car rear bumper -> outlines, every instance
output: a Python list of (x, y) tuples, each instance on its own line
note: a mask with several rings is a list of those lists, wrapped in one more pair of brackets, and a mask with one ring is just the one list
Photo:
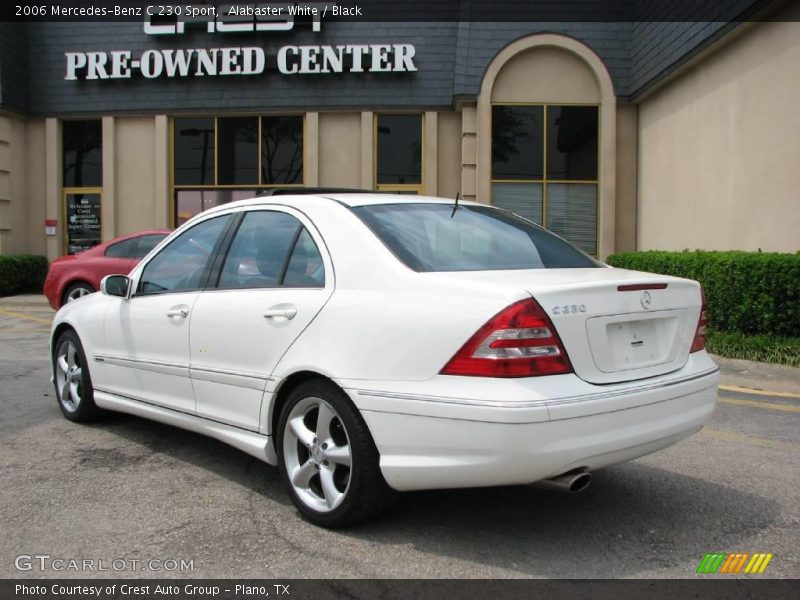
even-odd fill
[[(710, 417), (716, 405), (718, 372), (706, 356), (668, 378), (662, 377), (655, 381), (618, 386), (592, 386), (596, 393), (558, 398), (538, 398), (524, 402), (486, 398), (482, 404), (474, 396), (459, 405), (457, 398), (446, 398), (451, 402), (398, 393), (381, 395), (373, 390), (347, 390), (365, 418), (381, 455), (381, 467), (388, 484), (398, 490), (409, 490), (525, 484), (548, 478), (579, 468), (594, 469), (630, 460), (664, 448), (699, 430)], [(702, 365), (707, 367), (700, 372), (685, 373)]]

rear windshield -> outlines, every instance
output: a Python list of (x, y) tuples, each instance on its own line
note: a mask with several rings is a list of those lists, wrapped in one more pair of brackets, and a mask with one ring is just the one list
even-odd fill
[(453, 204), (405, 203), (363, 206), (353, 208), (354, 213), (379, 237), (400, 260), (413, 270), (423, 272), (539, 269), (546, 268), (591, 268), (603, 265), (567, 242), (530, 222), (506, 211), (493, 208), (460, 205), (454, 212)]

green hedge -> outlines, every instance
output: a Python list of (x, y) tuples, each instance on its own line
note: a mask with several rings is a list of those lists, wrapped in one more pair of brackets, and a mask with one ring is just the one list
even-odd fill
[(42, 291), (44, 282), (48, 269), (48, 262), (46, 257), (42, 256), (20, 254), (18, 255), (0, 255), (0, 296), (5, 296), (29, 292), (38, 293)]
[(788, 338), (769, 335), (747, 335), (735, 332), (717, 332), (709, 329), (706, 346), (709, 352), (720, 356), (737, 359), (742, 359), (786, 365), (794, 367), (800, 367), (800, 338)]
[(649, 251), (618, 254), (609, 257), (607, 262), (612, 266), (694, 279), (702, 283), (707, 296), (709, 324), (714, 330), (752, 334), (763, 334), (790, 337), (800, 337), (800, 254), (789, 254), (731, 251), (722, 252), (700, 251), (668, 252), (664, 251)]

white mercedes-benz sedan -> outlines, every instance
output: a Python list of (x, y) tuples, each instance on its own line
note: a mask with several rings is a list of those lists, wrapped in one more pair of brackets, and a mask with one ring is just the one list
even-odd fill
[(718, 370), (705, 351), (705, 307), (700, 285), (695, 281), (607, 267), (551, 233), (507, 211), (472, 202), (383, 194), (322, 194), (258, 198), (220, 206), (194, 217), (158, 245), (128, 276), (112, 275), (103, 280), (102, 291), (61, 307), (54, 320), (51, 339), (53, 378), (59, 406), (69, 421), (89, 421), (103, 409), (124, 412), (206, 434), (279, 467), (291, 498), (304, 517), (324, 527), (342, 526), (373, 516), (386, 506), (397, 491), (545, 482), (574, 492), (588, 485), (592, 470), (655, 452), (699, 430), (715, 408)]

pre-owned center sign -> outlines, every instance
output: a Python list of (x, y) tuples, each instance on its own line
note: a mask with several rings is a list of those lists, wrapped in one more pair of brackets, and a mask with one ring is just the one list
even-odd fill
[[(257, 46), (168, 49), (150, 49), (137, 54), (129, 50), (66, 52), (66, 80), (96, 80), (129, 79), (139, 75), (152, 80), (161, 77), (174, 78), (259, 75), (271, 68), (285, 75), (306, 75), (336, 73), (397, 73), (418, 71), (414, 62), (416, 50), (413, 44), (393, 43), (385, 44), (305, 45), (286, 45), (277, 49), (274, 56), (269, 56), (264, 48)], [(204, 3), (148, 6), (144, 21), (144, 34), (158, 36), (183, 34), (189, 29), (205, 29), (207, 33), (284, 32), (293, 30), (297, 18), (310, 19), (313, 32), (320, 32), (322, 19), (328, 15), (350, 14), (333, 2), (288, 2), (279, 4), (269, 3), (224, 4), (216, 6)]]
[[(175, 78), (217, 76), (252, 76), (264, 73), (267, 68), (267, 51), (260, 47), (226, 47), (220, 48), (168, 49), (150, 49), (136, 56), (130, 51), (66, 52), (66, 80), (93, 80), (129, 79), (138, 74), (149, 79), (161, 77)], [(279, 48), (275, 57), (278, 71), (285, 75), (295, 75), (341, 73), (363, 73), (416, 72), (417, 68), (414, 62), (415, 50), (414, 44), (396, 44), (300, 45), (287, 45)]]

